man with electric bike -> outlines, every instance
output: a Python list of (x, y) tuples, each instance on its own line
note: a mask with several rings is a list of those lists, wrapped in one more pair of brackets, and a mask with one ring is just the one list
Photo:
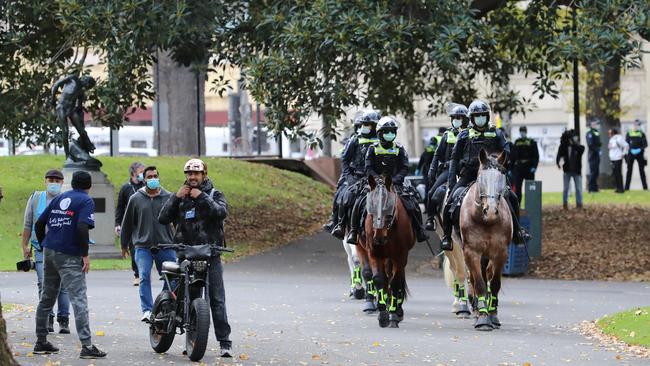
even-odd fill
[[(228, 214), (225, 196), (221, 191), (215, 189), (208, 175), (207, 165), (201, 159), (191, 159), (183, 166), (186, 180), (175, 195), (172, 195), (164, 205), (159, 216), (159, 222), (164, 225), (174, 223), (176, 230), (174, 243), (182, 243), (189, 246), (216, 243), (220, 246), (224, 246), (224, 221)], [(220, 255), (210, 257), (208, 280), (209, 284), (208, 293), (216, 338), (220, 345), (220, 357), (231, 357), (231, 348), (232, 344), (229, 338), (231, 328), (228, 322), (225, 299), (225, 291), (223, 279), (223, 270)]]

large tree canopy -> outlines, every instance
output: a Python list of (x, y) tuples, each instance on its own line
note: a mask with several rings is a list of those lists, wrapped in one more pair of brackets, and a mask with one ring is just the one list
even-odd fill
[[(245, 84), (257, 101), (269, 107), (268, 119), (275, 131), (300, 131), (307, 117), (315, 112), (326, 116), (328, 134), (348, 107), (369, 104), (390, 113), (413, 114), (413, 100), (424, 98), (431, 101), (430, 113), (440, 113), (446, 101), (466, 102), (479, 95), (489, 100), (496, 111), (525, 112), (532, 104), (509, 88), (509, 76), (517, 72), (536, 74), (535, 91), (541, 96), (558, 94), (556, 80), (564, 75), (574, 57), (596, 69), (618, 62), (625, 68), (638, 62), (641, 49), (638, 35), (648, 37), (648, 2), (631, 0), (598, 0), (509, 2), (497, 0), (352, 1), (344, 3), (336, 0), (290, 1), (275, 0), (255, 1), (181, 0), (167, 3), (144, 0), (51, 1), (13, 0), (0, 2), (0, 74), (0, 133), (19, 140), (36, 135), (41, 143), (52, 137), (54, 119), (50, 111), (49, 88), (62, 74), (84, 73), (83, 58), (89, 52), (96, 53), (109, 72), (89, 94), (89, 109), (104, 125), (119, 126), (131, 108), (144, 105), (153, 95), (150, 71), (157, 50), (169, 50), (179, 63), (218, 73), (229, 64), (242, 68)], [(567, 4), (577, 7), (577, 32), (572, 31)], [(477, 90), (476, 78), (482, 79), (488, 90)], [(223, 79), (218, 77), (215, 87), (224, 90)]]

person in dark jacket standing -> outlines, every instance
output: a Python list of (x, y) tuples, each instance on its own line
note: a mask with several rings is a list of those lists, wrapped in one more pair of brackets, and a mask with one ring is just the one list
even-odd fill
[[(224, 194), (215, 188), (208, 176), (207, 166), (201, 159), (191, 159), (185, 164), (184, 169), (186, 180), (175, 195), (171, 196), (164, 205), (158, 219), (162, 225), (175, 224), (174, 242), (188, 245), (215, 244), (225, 246), (224, 223), (228, 213), (226, 200)], [(210, 304), (216, 338), (220, 345), (220, 357), (231, 357), (231, 342), (229, 338), (231, 328), (228, 322), (226, 307), (225, 291), (223, 279), (223, 269), (220, 256), (215, 256), (210, 262), (209, 285)]]
[(599, 172), (600, 159), (602, 152), (601, 148), (602, 144), (600, 134), (599, 121), (595, 120), (590, 122), (590, 128), (586, 134), (586, 138), (588, 150), (589, 176), (588, 177), (588, 192), (594, 193), (599, 191), (597, 180), (598, 180)]
[(582, 163), (582, 157), (585, 147), (579, 143), (579, 138), (574, 129), (563, 132), (556, 159), (556, 164), (560, 169), (560, 161), (563, 161), (562, 168), (564, 172), (563, 179), (563, 205), (564, 209), (568, 209), (568, 198), (571, 179), (573, 179), (576, 193), (576, 204), (578, 208), (583, 208), (582, 191), (582, 179), (581, 175)]
[(159, 174), (155, 166), (150, 166), (144, 169), (144, 177), (145, 187), (141, 188), (129, 200), (121, 227), (121, 244), (123, 257), (128, 256), (130, 246), (135, 247), (135, 260), (139, 271), (140, 283), (139, 291), (143, 322), (149, 322), (153, 305), (153, 301), (151, 289), (151, 277), (152, 263), (156, 261), (156, 268), (162, 268), (163, 261), (176, 261), (175, 251), (171, 249), (161, 249), (154, 255), (149, 248), (154, 245), (173, 242), (173, 235), (171, 225), (163, 225), (159, 223), (157, 218), (161, 211), (164, 204), (172, 195), (160, 186)]
[(627, 156), (627, 172), (626, 177), (625, 190), (629, 190), (635, 161), (637, 162), (643, 189), (648, 190), (645, 172), (645, 166), (647, 162), (644, 156), (645, 150), (648, 147), (646, 135), (641, 129), (641, 123), (639, 120), (635, 120), (635, 122), (631, 129), (626, 133), (626, 141), (629, 145), (629, 152)]
[(512, 147), (512, 154), (511, 159), (513, 167), (512, 169), (514, 181), (515, 191), (519, 202), (521, 202), (524, 180), (535, 180), (535, 174), (539, 161), (539, 155), (536, 141), (527, 136), (527, 127), (522, 125), (519, 129), (521, 137), (516, 140)]
[[(63, 193), (54, 198), (40, 216), (35, 225), (36, 236), (39, 243), (42, 243), (44, 268), (43, 287), (36, 313), (36, 329), (37, 341), (34, 346), (34, 354), (45, 354), (58, 353), (59, 349), (47, 341), (48, 330), (47, 328), (48, 316), (55, 302), (62, 286), (67, 290), (74, 310), (76, 330), (82, 346), (79, 358), (86, 359), (102, 358), (107, 355), (92, 344), (90, 327), (85, 275), (90, 270), (89, 247), (89, 230), (94, 228), (94, 201), (88, 194), (92, 184), (90, 173), (83, 171), (76, 171), (73, 175), (71, 184), (72, 190)], [(46, 225), (48, 230), (46, 235)]]
[(438, 134), (430, 138), (428, 145), (425, 147), (424, 151), (421, 155), (418, 163), (416, 175), (420, 175), (424, 177), (427, 177), (431, 164), (434, 158), (435, 153), (442, 140), (443, 136), (447, 130), (445, 127), (439, 127)]
[[(144, 187), (144, 181), (143, 173), (145, 166), (140, 162), (133, 162), (129, 167), (130, 180), (123, 185), (120, 190), (118, 195), (115, 219), (115, 234), (120, 237), (121, 225), (128, 202), (130, 197), (143, 187)], [(134, 247), (130, 246), (131, 265), (134, 276), (133, 286), (138, 286), (140, 283), (138, 268), (135, 260)]]

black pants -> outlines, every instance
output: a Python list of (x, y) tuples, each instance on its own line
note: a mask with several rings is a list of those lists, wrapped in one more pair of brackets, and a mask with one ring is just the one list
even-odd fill
[(588, 192), (598, 192), (599, 190), (597, 181), (598, 179), (599, 173), (600, 157), (597, 153), (592, 154), (594, 155), (590, 154), (589, 159), (589, 167), (588, 188)]
[(437, 189), (448, 181), (448, 177), (449, 173), (448, 169), (444, 169), (438, 176), (435, 182), (429, 190), (427, 194), (428, 198), (427, 203), (426, 210), (428, 217), (433, 217), (437, 212), (438, 207), (441, 202), (435, 202), (433, 197)]
[(223, 278), (223, 268), (220, 256), (212, 258), (210, 261), (209, 286), (209, 297), (214, 329), (217, 341), (221, 344), (219, 345), (230, 348), (231, 342), (229, 336), (231, 332), (231, 328), (228, 322), (226, 307), (225, 288)]
[(622, 193), (624, 190), (622, 172), (622, 160), (623, 162), (622, 158), (621, 160), (612, 161), (613, 169), (613, 173), (615, 181), (616, 192)]
[(625, 190), (629, 190), (632, 176), (633, 172), (634, 162), (636, 161), (638, 165), (642, 184), (644, 190), (647, 190), (647, 185), (645, 171), (645, 160), (642, 153), (635, 155), (629, 155), (627, 162), (627, 170), (625, 186)]
[(535, 180), (535, 173), (531, 172), (532, 167), (527, 164), (525, 165), (516, 165), (513, 169), (513, 174), (514, 186), (518, 202), (521, 202), (522, 197), (524, 188), (523, 185), (524, 180)]

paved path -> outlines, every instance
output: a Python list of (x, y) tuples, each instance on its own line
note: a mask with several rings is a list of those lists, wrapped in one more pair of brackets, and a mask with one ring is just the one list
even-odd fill
[[(411, 254), (408, 282), (412, 295), (405, 305), (406, 317), (399, 329), (379, 329), (375, 316), (364, 315), (361, 311), (361, 302), (347, 298), (348, 275), (343, 251), (339, 243), (324, 234), (318, 234), (274, 251), (226, 265), (227, 294), (236, 358), (223, 362), (215, 356), (217, 344), (212, 334), (204, 362), (208, 364), (281, 365), (521, 365), (527, 362), (533, 365), (649, 365), (650, 361), (604, 350), (575, 331), (574, 327), (583, 320), (594, 319), (606, 314), (650, 303), (650, 283), (576, 282), (506, 278), (500, 304), (502, 329), (488, 333), (473, 331), (471, 320), (457, 320), (449, 313), (451, 297), (442, 280), (440, 271), (430, 268), (431, 255), (420, 243)], [(109, 353), (107, 360), (91, 361), (78, 359), (79, 346), (76, 334), (52, 337), (53, 342), (62, 348), (62, 353), (48, 358), (28, 355), (34, 341), (34, 311), (7, 313), (10, 338), (22, 365), (44, 365), (50, 360), (61, 365), (165, 365), (190, 363), (181, 353), (185, 338), (178, 336), (168, 355), (156, 355), (149, 346), (146, 326), (139, 322), (139, 302), (136, 287), (132, 287), (129, 271), (96, 271), (89, 274), (88, 281), (92, 331), (104, 331), (105, 336), (95, 336), (93, 340)], [(36, 307), (35, 273), (0, 273), (2, 302)]]

